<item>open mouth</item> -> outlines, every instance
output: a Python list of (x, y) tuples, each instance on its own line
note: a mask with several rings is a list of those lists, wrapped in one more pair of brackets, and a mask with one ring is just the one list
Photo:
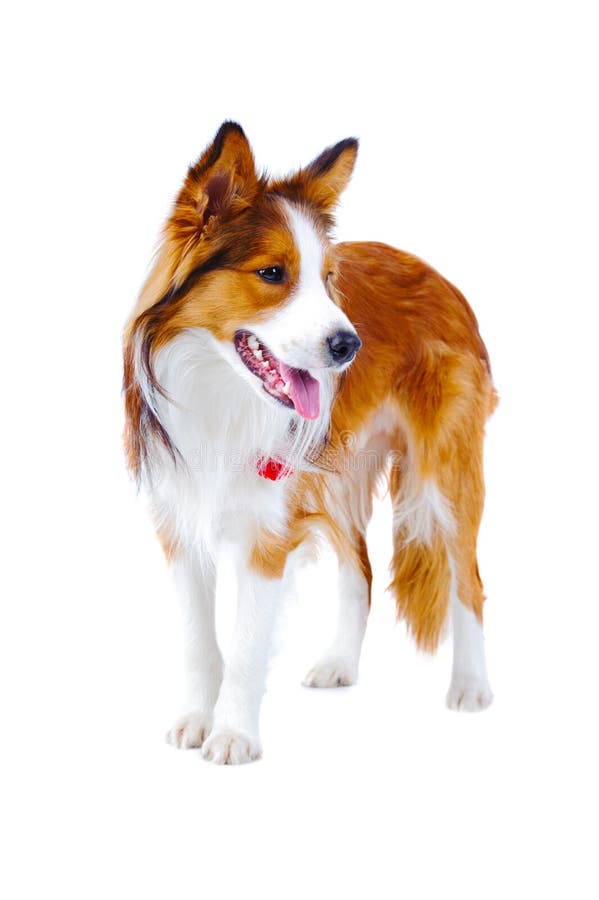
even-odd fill
[(319, 382), (309, 374), (307, 370), (290, 367), (280, 361), (253, 333), (246, 331), (238, 331), (235, 336), (235, 347), (240, 358), (250, 372), (262, 381), (264, 390), (272, 397), (287, 407), (296, 410), (304, 419), (317, 419), (320, 410)]

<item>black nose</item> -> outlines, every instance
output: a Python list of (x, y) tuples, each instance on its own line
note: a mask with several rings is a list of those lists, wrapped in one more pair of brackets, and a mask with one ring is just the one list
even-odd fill
[(347, 331), (338, 331), (326, 339), (330, 356), (335, 365), (341, 365), (352, 360), (362, 344), (357, 334)]

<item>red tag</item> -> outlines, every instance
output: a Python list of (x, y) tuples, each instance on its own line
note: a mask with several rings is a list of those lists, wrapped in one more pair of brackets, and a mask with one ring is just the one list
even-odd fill
[(270, 458), (258, 458), (256, 462), (257, 473), (262, 477), (269, 480), (276, 481), (280, 480), (293, 474), (293, 470), (285, 462), (281, 460)]

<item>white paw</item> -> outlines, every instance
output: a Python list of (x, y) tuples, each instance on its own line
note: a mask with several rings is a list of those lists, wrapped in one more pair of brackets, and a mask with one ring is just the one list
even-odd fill
[(262, 748), (259, 738), (244, 733), (230, 730), (212, 732), (203, 745), (202, 752), (204, 759), (219, 764), (228, 764), (237, 765), (251, 762), (258, 759), (262, 756)]
[(450, 709), (471, 712), (478, 712), (488, 707), (494, 698), (486, 677), (474, 676), (454, 676), (451, 683), (446, 699), (447, 705)]
[(166, 736), (167, 742), (180, 749), (189, 749), (202, 747), (203, 744), (212, 727), (212, 717), (204, 712), (196, 711), (183, 716), (177, 720)]
[(325, 657), (308, 672), (303, 681), (303, 684), (308, 687), (321, 688), (330, 688), (353, 685), (357, 680), (357, 666), (352, 665), (340, 657)]

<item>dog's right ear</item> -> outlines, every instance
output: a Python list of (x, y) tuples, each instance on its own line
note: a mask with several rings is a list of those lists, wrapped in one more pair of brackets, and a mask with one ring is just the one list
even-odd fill
[(261, 182), (256, 173), (252, 150), (242, 129), (237, 123), (226, 121), (220, 128), (213, 142), (208, 146), (199, 159), (189, 170), (164, 228), (162, 245), (157, 255), (152, 269), (138, 299), (135, 314), (139, 314), (181, 285), (192, 270), (202, 263), (219, 248), (219, 225), (250, 205), (260, 189)]
[(251, 203), (258, 189), (258, 183), (252, 151), (242, 128), (236, 123), (227, 121), (220, 128), (213, 142), (209, 145), (196, 163), (190, 167), (183, 187), (176, 201), (173, 219), (179, 219), (179, 224), (195, 230), (198, 237), (212, 230), (218, 222), (240, 211)]

